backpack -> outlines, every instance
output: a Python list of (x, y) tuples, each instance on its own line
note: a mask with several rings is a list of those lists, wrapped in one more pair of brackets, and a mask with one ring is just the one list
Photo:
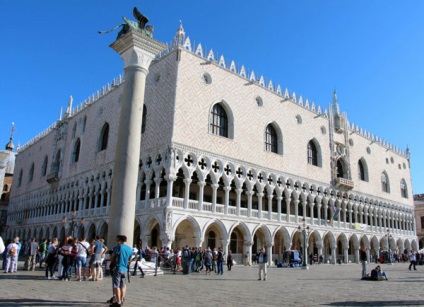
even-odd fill
[(9, 255), (11, 256), (15, 256), (16, 254), (16, 249), (13, 245), (9, 251)]
[(71, 252), (73, 254), (78, 254), (78, 249), (77, 245), (73, 245)]
[(183, 254), (183, 258), (190, 258), (190, 251), (188, 249), (184, 249)]

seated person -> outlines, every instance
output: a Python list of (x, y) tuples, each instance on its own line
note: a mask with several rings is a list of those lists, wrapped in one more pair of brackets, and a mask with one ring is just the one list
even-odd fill
[(388, 280), (386, 272), (382, 271), (380, 266), (379, 264), (376, 268), (379, 279), (379, 280), (383, 279), (384, 280)]

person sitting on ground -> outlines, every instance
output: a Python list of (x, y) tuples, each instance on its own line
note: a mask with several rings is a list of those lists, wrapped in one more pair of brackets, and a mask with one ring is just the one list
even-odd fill
[(388, 280), (386, 272), (382, 271), (380, 266), (379, 264), (376, 268), (378, 276), (378, 280)]

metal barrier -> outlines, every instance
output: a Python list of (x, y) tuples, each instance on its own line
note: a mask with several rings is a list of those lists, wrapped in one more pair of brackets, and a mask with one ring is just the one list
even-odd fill
[(157, 258), (156, 264), (156, 268), (160, 267), (163, 271), (165, 273), (169, 273), (176, 274), (176, 263), (177, 255), (175, 254), (168, 254), (160, 253), (158, 257)]

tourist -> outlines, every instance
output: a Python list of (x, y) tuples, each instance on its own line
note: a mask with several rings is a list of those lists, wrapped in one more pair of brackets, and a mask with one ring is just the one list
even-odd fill
[(224, 254), (221, 246), (220, 248), (219, 246), (217, 256), (217, 272), (218, 276), (219, 274), (223, 275), (223, 270)]
[(18, 245), (16, 242), (16, 237), (15, 240), (7, 245), (6, 250), (6, 258), (5, 269), (4, 273), (8, 272), (12, 273), (17, 271), (18, 251)]
[(367, 248), (364, 246), (363, 246), (360, 251), (360, 260), (362, 263), (362, 277), (366, 276), (367, 274)]
[(48, 241), (47, 238), (44, 238), (39, 246), (39, 256), (40, 254), (39, 268), (42, 268), (42, 263), (45, 262), (47, 253), (48, 243), (47, 245)]
[(233, 258), (232, 251), (230, 250), (228, 251), (227, 260), (227, 267), (228, 271), (231, 271), (231, 269), (233, 265)]
[(388, 280), (386, 272), (382, 271), (380, 266), (379, 264), (376, 268), (379, 279), (379, 280), (384, 279), (384, 280)]
[(182, 258), (182, 252), (180, 246), (179, 248), (178, 246), (177, 251), (175, 255), (176, 259), (176, 270), (178, 273), (181, 269), (181, 265), (182, 261), (181, 256)]
[(38, 251), (38, 247), (39, 247), (35, 237), (34, 236), (29, 244), (28, 256), (27, 261), (27, 269), (30, 271), (34, 271), (36, 266), (36, 258)]
[(115, 247), (111, 256), (111, 260), (116, 261), (116, 265), (117, 264), (112, 276), (114, 297), (116, 298), (116, 302), (111, 302), (111, 306), (120, 306), (123, 304), (126, 292), (126, 276), (128, 268), (128, 262), (132, 255), (132, 251), (131, 247), (125, 244), (127, 239), (127, 237), (123, 235), (118, 235), (116, 241), (117, 239), (118, 246)]
[(107, 248), (104, 243), (100, 240), (100, 236), (97, 235), (95, 238), (96, 238), (95, 242), (93, 244), (94, 261), (93, 262), (91, 266), (92, 266), (92, 276), (91, 281), (98, 281), (101, 276), (100, 270), (102, 270), (102, 259), (107, 251)]
[(212, 267), (213, 255), (211, 250), (210, 247), (208, 247), (204, 254), (204, 262), (206, 269), (206, 275), (210, 275), (211, 273)]
[(257, 259), (259, 268), (259, 279), (257, 280), (262, 280), (262, 274), (261, 274), (263, 271), (263, 280), (266, 281), (267, 279), (267, 255), (265, 247), (263, 247), (259, 250)]
[(134, 272), (133, 270), (132, 276), (136, 276), (137, 274), (137, 269), (140, 270), (141, 276), (141, 278), (144, 278), (145, 274), (142, 268), (142, 262), (144, 253), (142, 248), (141, 245), (137, 252), (137, 254), (135, 257)]
[(70, 273), (69, 273), (72, 263), (72, 246), (74, 241), (70, 236), (64, 245), (59, 249), (59, 254), (63, 256), (61, 263), (62, 263), (63, 269), (61, 280), (65, 281), (69, 281), (70, 279)]
[(212, 252), (213, 260), (212, 265), (212, 269), (216, 274), (217, 272), (217, 263), (218, 253), (216, 248), (214, 248)]
[[(56, 265), (58, 254), (57, 256), (58, 248), (58, 239), (53, 237), (52, 241), (47, 250), (47, 254), (45, 262), (46, 262), (46, 268), (45, 275), (46, 279), (57, 279), (54, 275), (54, 273)], [(48, 275), (49, 271), (50, 273), (50, 278)]]
[(77, 243), (77, 253), (76, 262), (77, 274), (78, 278), (77, 281), (81, 281), (81, 280), (85, 281), (86, 279), (87, 271), (86, 273), (87, 262), (87, 258), (89, 255), (89, 250), (90, 246), (88, 242), (86, 242), (86, 236), (82, 234), (81, 241)]
[(416, 270), (416, 255), (413, 249), (409, 255), (410, 264), (409, 266), (409, 270), (411, 270), (411, 266), (413, 266), (414, 270)]

